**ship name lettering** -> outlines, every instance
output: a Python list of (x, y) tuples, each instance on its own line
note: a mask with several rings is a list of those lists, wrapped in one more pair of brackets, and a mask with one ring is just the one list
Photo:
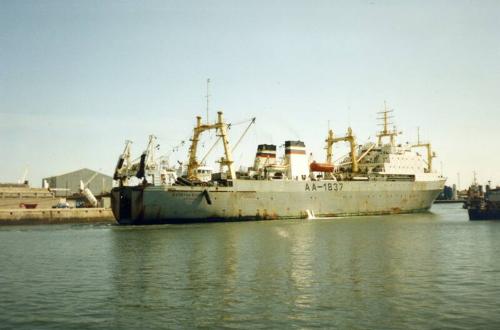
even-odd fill
[(317, 191), (317, 188), (315, 184), (313, 182), (310, 186), (307, 182), (305, 186), (305, 191)]
[(195, 197), (196, 194), (189, 192), (175, 192), (171, 195), (175, 197), (186, 198), (190, 198)]
[(335, 183), (326, 183), (322, 185), (317, 185), (314, 183), (310, 184), (306, 183), (305, 187), (305, 191), (317, 191), (318, 189), (322, 189), (325, 191), (334, 191), (339, 192), (337, 191), (342, 191), (343, 187), (343, 183), (337, 182)]

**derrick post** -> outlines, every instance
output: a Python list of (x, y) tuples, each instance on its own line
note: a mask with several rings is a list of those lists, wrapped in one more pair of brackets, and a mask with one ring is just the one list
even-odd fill
[(328, 136), (326, 140), (324, 141), (327, 143), (326, 150), (327, 150), (326, 157), (326, 162), (333, 165), (333, 153), (334, 135), (333, 130), (330, 129), (328, 132)]
[(227, 127), (223, 120), (223, 114), (220, 110), (218, 113), (218, 118), (217, 127), (219, 130), (220, 136), (222, 140), (224, 149), (225, 156), (225, 160), (221, 160), (221, 165), (226, 165), (228, 168), (229, 174), (231, 179), (236, 179), (235, 171), (233, 165), (233, 161), (231, 149), (230, 150), (227, 134)]
[(197, 148), (199, 140), (199, 135), (201, 134), (202, 130), (201, 120), (202, 120), (201, 116), (197, 116), (196, 119), (197, 121), (196, 126), (194, 129), (193, 136), (191, 140), (191, 144), (189, 152), (189, 159), (187, 173), (188, 179), (196, 179), (197, 177), (196, 173), (199, 166), (199, 165), (196, 158)]
[(432, 152), (431, 144), (429, 143), (419, 143), (411, 146), (413, 147), (411, 148), (421, 147), (425, 147), (427, 150), (427, 169), (428, 173), (431, 173), (432, 171), (432, 158), (436, 157), (435, 156)]
[(352, 171), (353, 173), (357, 173), (359, 169), (358, 166), (358, 162), (356, 152), (356, 139), (352, 132), (352, 130), (350, 126), (348, 129), (347, 140), (349, 141), (350, 145), (350, 153), (352, 164)]
[(432, 161), (433, 155), (431, 149), (431, 145), (429, 142), (427, 145), (427, 150), (428, 166), (428, 170), (430, 174), (432, 171)]

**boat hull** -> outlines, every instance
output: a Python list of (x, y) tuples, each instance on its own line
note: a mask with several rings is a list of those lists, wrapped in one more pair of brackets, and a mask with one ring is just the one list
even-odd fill
[(349, 181), (338, 182), (332, 181), (273, 181), (235, 180), (233, 187), (170, 186), (124, 187), (112, 189), (112, 209), (118, 223), (123, 224), (177, 223), (206, 221), (257, 220), (296, 218), (305, 218), (312, 215), (319, 217), (331, 217), (410, 213), (427, 211), (443, 188), (444, 180), (415, 182), (367, 181), (363, 182)]
[(475, 209), (469, 208), (468, 210), (469, 220), (473, 221), (480, 220), (500, 220), (500, 210), (487, 210)]

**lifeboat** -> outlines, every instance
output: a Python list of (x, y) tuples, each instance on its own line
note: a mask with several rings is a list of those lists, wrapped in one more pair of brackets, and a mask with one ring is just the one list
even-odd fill
[(325, 163), (318, 163), (314, 161), (310, 164), (310, 170), (314, 172), (333, 172), (334, 170), (334, 166), (333, 164)]

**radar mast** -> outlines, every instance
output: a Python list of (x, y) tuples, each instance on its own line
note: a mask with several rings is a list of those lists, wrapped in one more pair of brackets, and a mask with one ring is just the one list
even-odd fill
[(389, 125), (394, 125), (392, 124), (394, 123), (389, 121), (393, 118), (392, 112), (395, 110), (391, 109), (388, 109), (387, 106), (386, 101), (384, 101), (384, 110), (377, 113), (378, 114), (383, 116), (377, 118), (377, 119), (382, 121), (379, 125), (383, 127), (383, 129), (377, 134), (378, 140), (378, 145), (381, 146), (382, 144), (382, 138), (385, 137), (389, 137), (390, 139), (390, 143), (393, 147), (395, 144), (395, 137), (399, 134), (395, 128), (394, 126), (392, 130), (389, 129)]

